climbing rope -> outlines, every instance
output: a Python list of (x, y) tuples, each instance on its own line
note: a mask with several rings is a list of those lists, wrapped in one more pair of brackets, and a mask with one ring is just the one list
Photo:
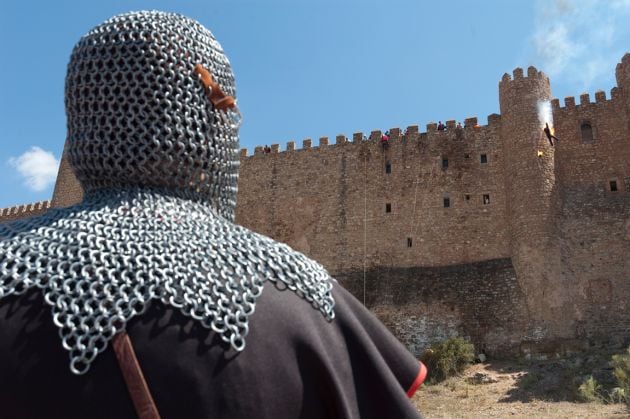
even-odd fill
[(366, 274), (367, 252), (367, 153), (365, 153), (364, 160), (364, 167), (365, 171), (364, 182), (364, 249), (363, 272), (363, 304), (366, 305)]
[(409, 237), (413, 238), (414, 236), (415, 231), (417, 227), (416, 215), (417, 201), (417, 193), (418, 185), (420, 180), (420, 176), (418, 174), (416, 177), (414, 195), (413, 208), (411, 216), (410, 235)]
[[(418, 186), (420, 182), (421, 178), (421, 172), (416, 175), (416, 181), (414, 193), (414, 201), (411, 219), (410, 237), (414, 237), (416, 236), (419, 224), (419, 220), (416, 218), (417, 200), (417, 196)], [(431, 167), (430, 178), (433, 178), (435, 171), (435, 167)]]

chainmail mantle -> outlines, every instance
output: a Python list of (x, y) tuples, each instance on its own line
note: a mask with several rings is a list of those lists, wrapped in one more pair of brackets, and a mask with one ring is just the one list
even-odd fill
[(261, 294), (265, 280), (272, 281), (280, 289), (288, 288), (307, 300), (330, 320), (334, 318), (334, 302), (331, 295), (332, 282), (322, 266), (286, 246), (227, 221), (201, 202), (152, 190), (103, 190), (90, 194), (84, 202), (74, 207), (52, 210), (43, 216), (0, 225), (0, 297), (22, 293), (32, 286), (40, 288), (52, 310), (54, 323), (59, 327), (63, 345), (70, 353), (70, 369), (77, 374), (86, 372), (97, 354), (105, 349), (109, 340), (134, 316), (143, 312), (151, 299), (157, 299), (180, 310), (216, 332), (237, 351), (243, 350), (248, 329), (248, 317), (254, 313), (256, 300)]
[(330, 320), (334, 319), (333, 280), (321, 265), (277, 242), (232, 223), (236, 199), (238, 171), (238, 122), (234, 113), (214, 109), (193, 67), (199, 63), (211, 72), (223, 91), (235, 97), (234, 78), (227, 58), (210, 32), (198, 23), (183, 16), (159, 12), (137, 12), (114, 17), (93, 29), (79, 41), (71, 56), (66, 81), (66, 103), (70, 162), (86, 193), (82, 203), (68, 208), (50, 210), (45, 215), (0, 225), (0, 299), (36, 287), (41, 289), (58, 328), (63, 347), (69, 351), (71, 372), (85, 374), (96, 356), (107, 348), (109, 340), (135, 316), (144, 312), (153, 298), (174, 307), (216, 333), (236, 351), (244, 350), (249, 320), (267, 279), (278, 288), (294, 291)]

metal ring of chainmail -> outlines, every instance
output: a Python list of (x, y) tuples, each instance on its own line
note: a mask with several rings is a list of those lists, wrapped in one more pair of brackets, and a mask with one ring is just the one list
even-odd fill
[(329, 320), (334, 319), (333, 280), (322, 266), (286, 246), (233, 223), (238, 171), (238, 125), (230, 111), (215, 111), (193, 68), (199, 63), (208, 68), (225, 93), (235, 97), (234, 78), (228, 61), (214, 36), (199, 23), (180, 15), (153, 11), (122, 14), (99, 25), (82, 38), (72, 52), (66, 80), (66, 108), (68, 119), (70, 161), (85, 191), (84, 202), (71, 207), (51, 210), (41, 216), (0, 225), (0, 299), (36, 287), (42, 290), (46, 303), (52, 307), (53, 322), (58, 326), (63, 347), (69, 351), (71, 372), (78, 374), (86, 373), (96, 356), (106, 348), (110, 339), (133, 317), (145, 311), (152, 298), (176, 308), (220, 335), (234, 350), (243, 351), (250, 318), (267, 279), (280, 289), (287, 288), (306, 300)]

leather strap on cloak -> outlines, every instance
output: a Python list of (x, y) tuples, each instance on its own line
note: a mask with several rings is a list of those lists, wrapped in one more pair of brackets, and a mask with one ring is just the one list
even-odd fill
[(144, 377), (141, 367), (138, 362), (132, 343), (128, 335), (123, 331), (114, 336), (112, 340), (112, 344), (117, 360), (137, 414), (140, 419), (160, 419), (159, 413)]

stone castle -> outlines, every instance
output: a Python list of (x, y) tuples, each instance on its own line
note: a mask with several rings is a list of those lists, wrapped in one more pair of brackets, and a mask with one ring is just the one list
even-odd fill
[[(323, 264), (346, 288), (373, 310), (412, 351), (418, 353), (430, 343), (455, 335), (467, 336), (489, 355), (554, 355), (586, 349), (593, 344), (627, 344), (630, 339), (630, 54), (626, 54), (616, 68), (617, 83), (608, 99), (603, 91), (596, 91), (594, 101), (584, 93), (577, 105), (573, 97), (565, 98), (563, 107), (551, 94), (549, 77), (533, 67), (504, 75), (499, 83), (500, 114), (489, 115), (487, 125), (479, 125), (476, 118), (466, 118), (463, 128), (448, 120), (444, 131), (431, 122), (421, 134), (416, 126), (390, 129), (389, 147), (380, 146), (381, 131), (337, 137), (334, 145), (324, 136), (316, 148), (308, 138), (298, 150), (291, 141), (282, 153), (276, 143), (267, 154), (259, 146), (251, 157), (242, 149), (237, 214), (237, 223), (286, 243)], [(82, 190), (65, 158), (61, 164), (52, 201), (0, 211), (0, 222), (42, 213), (50, 207), (66, 206), (82, 200)], [(550, 124), (559, 140), (552, 147), (543, 132), (544, 123)]]

